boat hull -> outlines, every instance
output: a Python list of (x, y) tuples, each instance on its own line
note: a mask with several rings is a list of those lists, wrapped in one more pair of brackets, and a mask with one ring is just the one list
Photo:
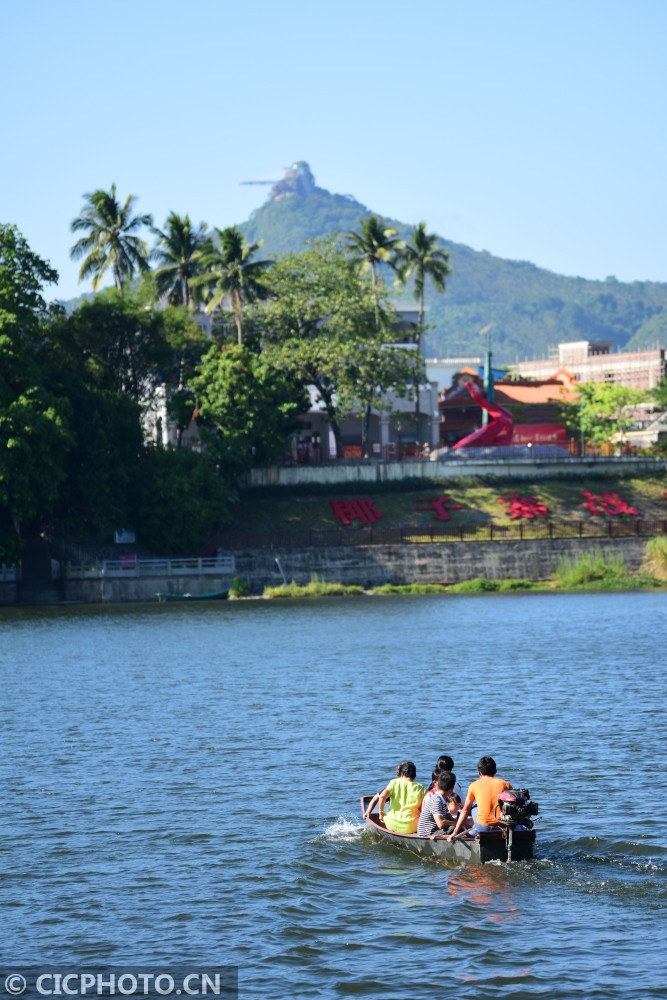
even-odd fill
[(198, 601), (223, 600), (228, 597), (229, 590), (222, 590), (220, 591), (206, 592), (198, 594), (184, 593), (186, 594), (166, 593), (159, 592), (155, 594), (159, 603), (167, 602)]
[[(506, 831), (500, 827), (497, 831), (482, 832), (474, 839), (464, 837), (451, 842), (445, 839), (433, 839), (412, 834), (400, 834), (387, 829), (376, 812), (365, 823), (379, 839), (423, 857), (434, 857), (448, 862), (481, 864), (493, 861), (508, 861), (508, 839)], [(535, 839), (535, 829), (529, 830), (514, 830), (512, 834), (511, 861), (526, 861), (532, 858)], [(362, 796), (361, 801), (362, 816), (372, 796)]]

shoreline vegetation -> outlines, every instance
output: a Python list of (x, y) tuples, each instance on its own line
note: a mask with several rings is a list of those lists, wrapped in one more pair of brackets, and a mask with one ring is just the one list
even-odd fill
[[(368, 590), (359, 585), (348, 585), (324, 581), (315, 573), (308, 584), (298, 585), (294, 582), (265, 588), (262, 597), (269, 599), (333, 597), (346, 596), (378, 596), (410, 594), (479, 594), (538, 591), (543, 592), (566, 592), (659, 589), (667, 589), (667, 537), (658, 537), (647, 542), (645, 558), (637, 573), (630, 572), (622, 556), (611, 553), (585, 554), (575, 560), (565, 558), (559, 562), (556, 572), (552, 578), (541, 581), (518, 579), (493, 580), (480, 577), (454, 584), (414, 584), (398, 585), (388, 584)], [(229, 596), (233, 599), (249, 596), (233, 586)]]

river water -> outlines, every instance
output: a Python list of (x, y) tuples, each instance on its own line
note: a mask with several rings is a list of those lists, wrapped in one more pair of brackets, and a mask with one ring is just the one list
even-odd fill
[[(661, 593), (401, 597), (0, 611), (0, 758), (5, 802), (0, 845), (0, 966), (62, 962), (104, 966), (164, 962), (239, 966), (240, 998), (410, 997), (599, 998), (667, 997), (667, 956), (662, 948), (667, 882), (664, 812), (667, 734), (664, 663), (667, 597)], [(424, 780), (441, 752), (451, 752), (462, 786), (473, 780), (479, 755), (495, 755), (500, 775), (529, 790), (540, 805), (536, 859), (530, 863), (450, 867), (374, 843), (359, 819), (358, 796), (382, 788), (401, 759), (412, 758)]]

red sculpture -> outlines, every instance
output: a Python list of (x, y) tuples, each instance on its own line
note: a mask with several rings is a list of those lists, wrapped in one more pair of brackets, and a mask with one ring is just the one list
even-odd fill
[(514, 427), (512, 415), (507, 410), (495, 403), (490, 403), (474, 383), (466, 381), (465, 385), (474, 401), (489, 413), (490, 420), (488, 424), (468, 435), (454, 445), (452, 450), (471, 447), (500, 446), (511, 445)]

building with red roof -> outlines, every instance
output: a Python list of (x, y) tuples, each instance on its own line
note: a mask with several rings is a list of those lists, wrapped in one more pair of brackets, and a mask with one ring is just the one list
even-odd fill
[[(513, 444), (555, 444), (566, 445), (569, 437), (562, 419), (561, 408), (563, 403), (577, 402), (579, 395), (575, 379), (570, 372), (562, 368), (548, 378), (536, 379), (508, 374), (494, 383), (495, 402), (511, 413), (514, 423)], [(465, 367), (454, 376), (451, 387), (443, 392), (439, 400), (440, 420), (440, 445), (449, 447), (482, 426), (482, 409), (472, 398), (464, 383), (472, 382), (483, 391), (483, 380), (476, 369)]]

